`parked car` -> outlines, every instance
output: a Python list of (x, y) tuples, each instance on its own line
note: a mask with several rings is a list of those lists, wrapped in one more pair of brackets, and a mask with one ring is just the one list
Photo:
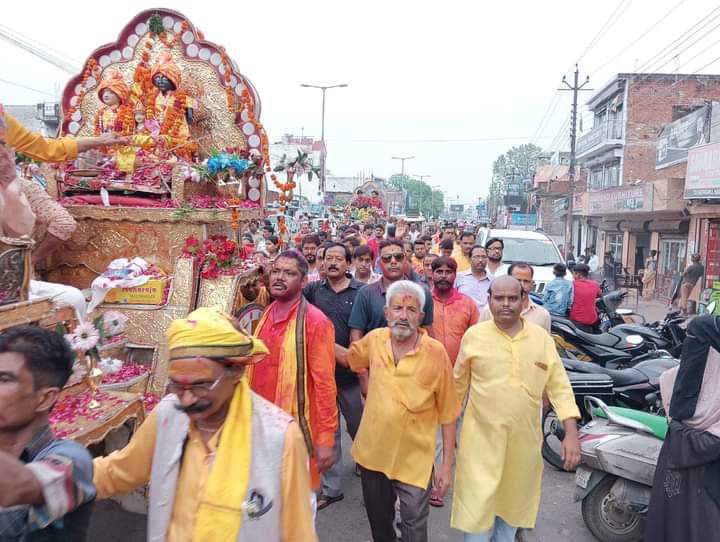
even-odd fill
[[(533, 267), (535, 285), (535, 291), (541, 295), (544, 290), (546, 284), (555, 278), (553, 272), (553, 265), (557, 263), (566, 263), (554, 241), (543, 233), (530, 231), (498, 229), (481, 229), (478, 235), (477, 243), (484, 246), (487, 240), (494, 237), (502, 239), (504, 244), (503, 257), (503, 262), (509, 265), (515, 262), (526, 262)], [(572, 274), (569, 270), (566, 275), (566, 279), (573, 280)]]

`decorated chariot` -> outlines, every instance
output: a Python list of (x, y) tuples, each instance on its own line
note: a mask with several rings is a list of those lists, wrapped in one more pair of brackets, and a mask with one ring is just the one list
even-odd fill
[(259, 271), (251, 262), (238, 259), (239, 232), (250, 221), (265, 217), (266, 175), (291, 199), (293, 167), (288, 173), (288, 183), (279, 183), (268, 161), (268, 138), (259, 119), (261, 107), (257, 91), (222, 47), (209, 40), (182, 14), (165, 8), (142, 11), (123, 28), (116, 41), (96, 49), (85, 62), (83, 71), (68, 82), (62, 95), (60, 136), (93, 136), (112, 133), (122, 138), (122, 145), (82, 153), (75, 161), (54, 167), (49, 188), (79, 224), (69, 241), (49, 259), (46, 279), (92, 292), (91, 314), (86, 322), (77, 322), (71, 309), (54, 306), (49, 300), (26, 300), (30, 247), (0, 243), (0, 265), (16, 270), (14, 298), (0, 299), (0, 329), (24, 323), (36, 323), (66, 334), (80, 355), (79, 369), (55, 409), (53, 423), (58, 434), (88, 444), (100, 442), (115, 428), (140, 422), (165, 390), (167, 373), (166, 331), (172, 320), (183, 317), (198, 306), (219, 306), (240, 317), (249, 330), (259, 315), (256, 305), (248, 308), (240, 289), (246, 283), (257, 279)]

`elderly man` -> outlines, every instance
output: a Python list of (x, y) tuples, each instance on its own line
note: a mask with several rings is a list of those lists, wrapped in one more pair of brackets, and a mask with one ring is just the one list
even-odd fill
[[(525, 262), (514, 262), (508, 269), (508, 274), (519, 281), (524, 291), (525, 295), (523, 299), (521, 316), (530, 322), (538, 325), (544, 329), (549, 333), (551, 332), (551, 317), (549, 312), (543, 307), (533, 302), (529, 295), (533, 291), (535, 284), (533, 278), (533, 270), (532, 266)], [(493, 318), (492, 313), (489, 306), (486, 306), (481, 313), (481, 320), (485, 321)]]
[(55, 437), (48, 423), (48, 415), (72, 372), (74, 356), (67, 343), (60, 335), (35, 326), (20, 326), (2, 333), (0, 339), (0, 541), (11, 542), (67, 540), (71, 542), (85, 540), (95, 491), (92, 481), (92, 458), (81, 444)]
[(369, 389), (364, 413), (352, 450), (353, 457), (360, 466), (364, 501), (374, 540), (378, 542), (388, 542), (397, 540), (393, 525), (395, 499), (400, 502), (402, 540), (424, 542), (428, 539), (427, 529), (431, 476), (434, 461), (435, 439), (438, 424), (442, 425), (443, 443), (443, 463), (436, 475), (437, 491), (442, 497), (448, 489), (454, 457), (455, 423), (461, 407), (452, 391), (452, 367), (443, 346), (420, 329), (425, 301), (425, 290), (416, 283), (403, 280), (394, 283), (387, 289), (385, 312), (387, 326), (372, 331), (351, 345), (347, 358), (350, 367), (356, 372), (369, 370)]
[(468, 400), (458, 450), (451, 526), (465, 533), (466, 542), (513, 542), (517, 528), (533, 528), (539, 506), (542, 472), (540, 412), (544, 390), (567, 431), (561, 449), (566, 469), (571, 470), (578, 464), (580, 456), (576, 420), (579, 414), (569, 382), (550, 335), (520, 315), (526, 294), (518, 279), (508, 276), (494, 278), (490, 291), (489, 305), (494, 319), (472, 327), (463, 338), (459, 355), (454, 368), (455, 385), (459, 401)]
[(476, 245), (471, 248), (470, 255), (470, 259), (471, 265), (469, 270), (457, 274), (455, 282), (455, 287), (459, 292), (468, 296), (473, 299), (480, 311), (486, 306), (488, 291), (491, 281), (491, 277), (487, 274), (486, 269), (488, 260), (486, 249), (482, 246)]
[(125, 448), (95, 461), (95, 481), (99, 498), (125, 493), (149, 483), (148, 541), (277, 541), (316, 540), (310, 504), (310, 480), (307, 466), (308, 458), (302, 433), (291, 416), (251, 391), (243, 369), (263, 358), (267, 351), (262, 342), (238, 331), (228, 316), (214, 309), (201, 308), (171, 324), (168, 333), (170, 359), (168, 387), (169, 392), (141, 426)]
[(256, 336), (269, 346), (270, 351), (266, 361), (252, 368), (249, 377), (252, 389), (261, 396), (279, 406), (297, 421), (302, 431), (311, 459), (311, 470), (313, 489), (319, 488), (321, 474), (333, 465), (335, 458), (334, 444), (338, 420), (335, 375), (335, 332), (332, 322), (316, 307), (308, 303), (302, 294), (303, 287), (307, 285), (308, 264), (304, 257), (294, 249), (280, 254), (273, 264), (269, 277), (269, 292), (274, 300), (266, 309), (256, 329)]

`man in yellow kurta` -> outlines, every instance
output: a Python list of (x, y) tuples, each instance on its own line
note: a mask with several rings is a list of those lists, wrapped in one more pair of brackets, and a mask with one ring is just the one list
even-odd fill
[(571, 470), (578, 464), (580, 456), (576, 420), (580, 416), (569, 382), (550, 335), (542, 328), (524, 319), (521, 314), (525, 293), (517, 279), (506, 275), (495, 278), (490, 289), (489, 305), (494, 319), (474, 325), (464, 336), (454, 371), (456, 392), (460, 400), (468, 399), (458, 449), (451, 526), (466, 533), (465, 542), (513, 542), (517, 528), (534, 528), (539, 505), (543, 465), (541, 454), (542, 433), (540, 410), (545, 390), (567, 433), (561, 447), (566, 469)]
[(347, 355), (350, 368), (357, 372), (369, 370), (369, 383), (367, 399), (361, 423), (352, 448), (352, 456), (360, 467), (363, 497), (374, 540), (380, 542), (396, 540), (393, 524), (396, 496), (400, 503), (402, 541), (426, 542), (431, 476), (435, 453), (437, 425), (442, 425), (443, 445), (443, 461), (436, 474), (437, 492), (441, 498), (448, 489), (454, 457), (455, 422), (461, 408), (452, 391), (452, 367), (444, 347), (419, 328), (422, 319), (425, 294), (421, 286), (409, 281), (397, 281), (387, 289), (385, 316), (389, 327), (375, 329), (359, 340), (352, 343)]
[(476, 238), (475, 234), (470, 231), (464, 231), (460, 236), (459, 243), (456, 243), (452, 256), (457, 261), (457, 271), (458, 273), (466, 271), (470, 268), (471, 264), (470, 257), (472, 249), (475, 243)]
[(170, 355), (168, 392), (125, 448), (95, 461), (94, 481), (99, 499), (125, 493), (149, 483), (148, 540), (160, 542), (317, 542), (310, 504), (310, 482), (308, 456), (302, 434), (294, 420), (280, 409), (252, 392), (244, 375), (244, 367), (263, 358), (267, 351), (263, 343), (237, 330), (228, 316), (214, 309), (201, 308), (172, 323), (168, 332)]

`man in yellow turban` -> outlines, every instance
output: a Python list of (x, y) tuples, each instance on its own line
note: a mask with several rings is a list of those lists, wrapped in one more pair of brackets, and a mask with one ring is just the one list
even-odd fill
[(317, 541), (310, 506), (310, 482), (307, 453), (302, 434), (294, 420), (280, 409), (251, 391), (244, 375), (245, 367), (261, 360), (268, 351), (262, 342), (239, 331), (227, 315), (215, 309), (201, 308), (171, 324), (168, 333), (170, 358), (168, 392), (124, 449), (95, 460), (94, 480), (99, 498), (125, 493), (149, 483), (148, 542), (244, 542)]

